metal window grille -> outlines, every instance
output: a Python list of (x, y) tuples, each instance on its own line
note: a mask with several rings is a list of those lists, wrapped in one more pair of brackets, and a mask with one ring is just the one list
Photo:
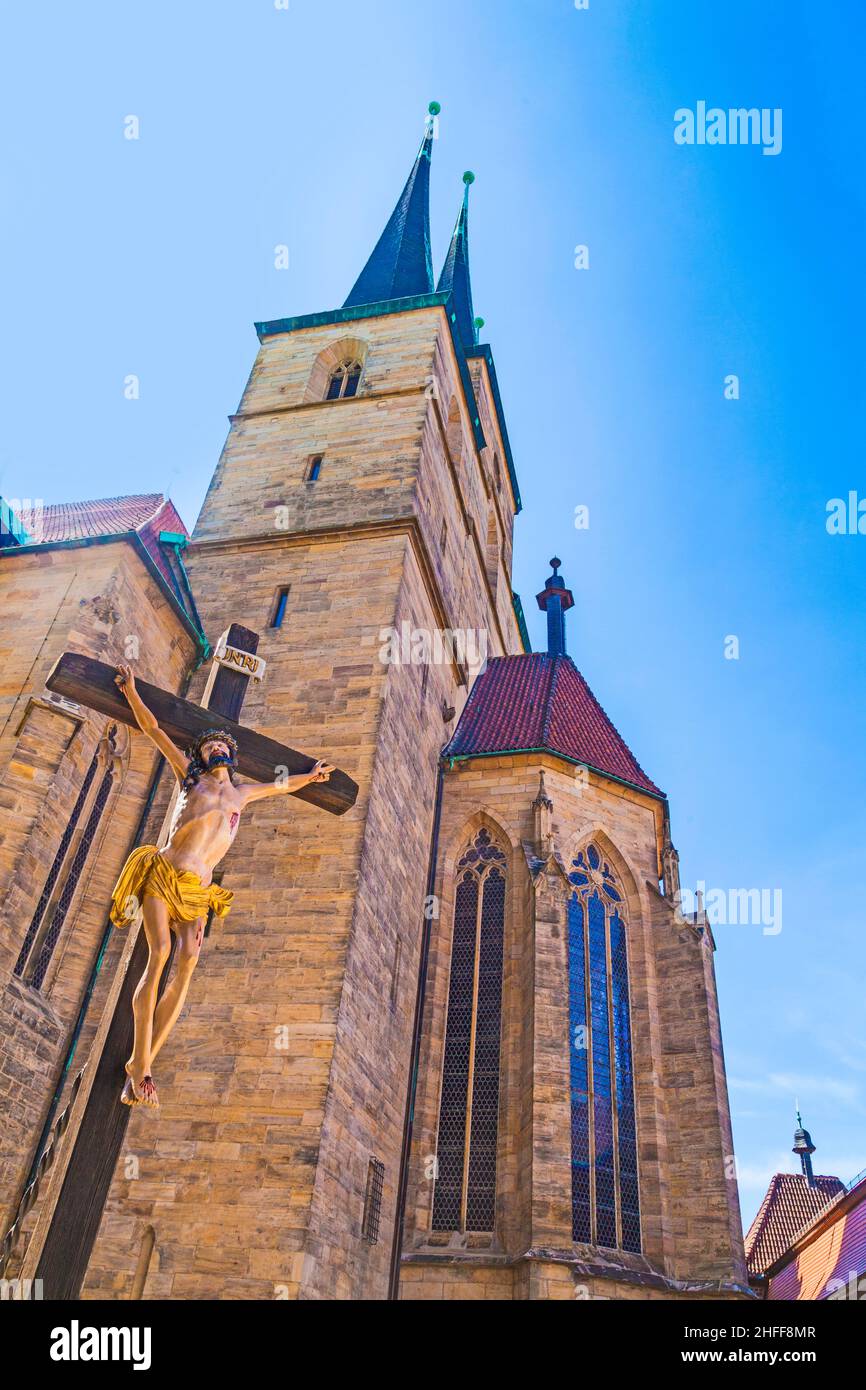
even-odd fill
[(369, 1162), (362, 1223), (362, 1238), (370, 1244), (376, 1244), (378, 1240), (384, 1179), (384, 1164), (376, 1158), (370, 1158)]
[(445, 1046), (439, 1116), (436, 1177), (432, 1219), (433, 1229), (485, 1232), (494, 1230), (498, 1128), (505, 895), (505, 857), (486, 830), (480, 831), (458, 864)]
[(97, 749), (91, 760), (50, 869), (42, 892), (24, 938), (23, 944), (14, 968), (14, 975), (22, 976), (48, 904), (53, 892), (83, 810), (99, 764), (99, 754)]
[(637, 1148), (629, 1000), (627, 950), (622, 891), (598, 848), (591, 843), (573, 862), (569, 878), (575, 890), (568, 904), (569, 955), (569, 993), (572, 1165), (573, 1240), (640, 1253), (641, 1245)]

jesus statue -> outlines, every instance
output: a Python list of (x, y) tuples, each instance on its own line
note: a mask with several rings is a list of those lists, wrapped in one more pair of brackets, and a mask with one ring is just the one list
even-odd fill
[[(230, 910), (233, 894), (213, 882), (213, 872), (235, 839), (242, 810), (252, 802), (267, 797), (292, 793), (312, 782), (327, 782), (334, 768), (322, 759), (308, 772), (268, 784), (242, 779), (236, 771), (237, 747), (232, 736), (216, 728), (200, 734), (186, 755), (170, 740), (138, 693), (130, 666), (119, 665), (115, 679), (131, 709), (140, 730), (155, 744), (172, 768), (182, 791), (167, 846), (146, 845), (133, 850), (122, 870), (112, 896), (111, 921), (118, 927), (126, 926), (141, 914), (149, 953), (147, 965), (133, 997), (134, 1042), (120, 1099), (125, 1105), (159, 1106), (152, 1074), (153, 1063), (180, 1014), (201, 947), (208, 911), (222, 917)], [(159, 982), (170, 953), (172, 931), (180, 944), (175, 975), (158, 1001)]]

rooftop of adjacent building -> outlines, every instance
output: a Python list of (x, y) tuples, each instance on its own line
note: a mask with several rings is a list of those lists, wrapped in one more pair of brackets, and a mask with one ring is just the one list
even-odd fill
[(837, 1176), (815, 1175), (810, 1182), (803, 1173), (775, 1173), (772, 1178), (766, 1194), (745, 1238), (747, 1266), (751, 1275), (761, 1275), (780, 1259), (790, 1248), (796, 1237), (806, 1229), (830, 1204), (847, 1191), (845, 1183)]
[[(838, 1239), (829, 1243), (812, 1262), (811, 1279), (815, 1290), (824, 1289), (833, 1276), (844, 1244), (844, 1260), (862, 1264), (857, 1274), (866, 1272), (866, 1174), (862, 1173), (847, 1184), (834, 1175), (814, 1175), (810, 1156), (816, 1151), (809, 1132), (804, 1128), (798, 1111), (793, 1150), (801, 1160), (801, 1173), (774, 1173), (760, 1208), (744, 1238), (747, 1266), (752, 1279), (778, 1272), (795, 1259), (794, 1247), (811, 1243), (829, 1224), (844, 1223)], [(850, 1224), (847, 1218), (852, 1210), (859, 1212), (856, 1220)], [(817, 1291), (813, 1296), (827, 1296)]]
[(0, 555), (55, 548), (103, 543), (114, 540), (134, 539), (159, 582), (195, 629), (198, 637), (203, 638), (194, 600), (187, 581), (182, 556), (189, 536), (185, 525), (171, 500), (157, 492), (62, 503), (44, 503), (30, 499), (11, 501), (0, 498)]

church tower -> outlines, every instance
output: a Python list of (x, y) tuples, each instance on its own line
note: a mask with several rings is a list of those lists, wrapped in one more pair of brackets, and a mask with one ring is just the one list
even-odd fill
[[(477, 341), (467, 261), (469, 182), (438, 288), (434, 288), (429, 229), (429, 182), (436, 112), (431, 112), (420, 148), (393, 214), (341, 309), (257, 324), (260, 347), (185, 557), (202, 622), (212, 642), (232, 619), (258, 632), (267, 675), (247, 693), (243, 721), (278, 740), (331, 759), (359, 784), (358, 804), (340, 819), (298, 803), (258, 803), (222, 866), (223, 880), (236, 894), (231, 915), (214, 927), (195, 977), (187, 1013), (160, 1060), (161, 1116), (133, 1115), (126, 1145), (138, 1156), (138, 1177), (128, 1181), (119, 1168), (85, 1283), (86, 1296), (129, 1288), (143, 1232), (152, 1226), (156, 1239), (144, 1297), (381, 1298), (387, 1296), (405, 1119), (437, 763), (483, 657), (522, 651), (521, 620), (510, 586), (513, 520), (520, 502), (491, 350)], [(188, 698), (199, 699), (207, 672), (199, 672)]]

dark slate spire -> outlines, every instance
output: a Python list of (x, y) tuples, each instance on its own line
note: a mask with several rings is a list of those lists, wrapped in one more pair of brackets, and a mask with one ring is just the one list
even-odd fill
[(433, 291), (433, 276), (430, 243), (429, 208), (429, 176), (435, 120), (440, 110), (439, 103), (430, 102), (424, 138), (400, 198), (378, 242), (343, 306), (347, 307), (427, 294)]
[(809, 1132), (803, 1128), (801, 1116), (798, 1108), (797, 1115), (797, 1127), (794, 1138), (793, 1152), (799, 1155), (803, 1174), (806, 1178), (809, 1186), (814, 1186), (814, 1178), (811, 1160), (811, 1154), (816, 1151)]
[(559, 558), (553, 557), (550, 562), (553, 572), (546, 581), (544, 590), (537, 595), (538, 607), (547, 613), (548, 645), (548, 654), (553, 655), (566, 655), (565, 612), (574, 605), (573, 593), (565, 587), (564, 579), (557, 572), (562, 562)]
[(471, 170), (463, 174), (464, 190), (463, 202), (454, 230), (449, 249), (436, 290), (451, 293), (452, 305), (456, 318), (457, 334), (465, 350), (474, 347), (478, 341), (478, 328), (484, 321), (474, 319), (469, 264), (468, 227), (468, 202), (469, 188), (475, 177)]

